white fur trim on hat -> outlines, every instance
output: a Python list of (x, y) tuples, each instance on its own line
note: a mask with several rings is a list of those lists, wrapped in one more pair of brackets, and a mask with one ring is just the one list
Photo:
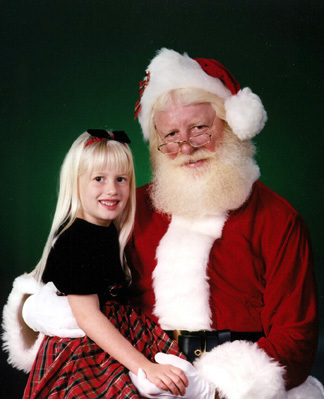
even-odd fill
[(186, 53), (182, 55), (172, 50), (162, 48), (152, 60), (147, 69), (149, 73), (144, 91), (140, 101), (141, 110), (138, 116), (142, 129), (145, 141), (149, 139), (149, 134), (151, 110), (157, 99), (164, 93), (179, 88), (186, 88), (190, 87), (203, 89), (220, 97), (225, 100), (226, 119), (235, 134), (242, 140), (250, 139), (262, 130), (267, 119), (266, 113), (259, 97), (248, 88), (238, 91), (234, 96), (231, 92), (223, 83), (220, 79), (208, 75), (201, 67), (198, 62), (188, 56)]
[(226, 120), (229, 125), (240, 140), (246, 140), (252, 138), (262, 130), (267, 120), (267, 116), (260, 99), (256, 94), (252, 93), (251, 89), (247, 88), (244, 88), (235, 95), (225, 100)]
[(37, 332), (29, 328), (23, 319), (22, 314), (23, 305), (26, 299), (31, 295), (35, 293), (41, 288), (43, 284), (36, 281), (30, 274), (25, 274), (15, 278), (12, 290), (8, 298), (7, 304), (4, 306), (3, 313), (2, 327), (4, 331), (2, 335), (3, 345), (3, 349), (8, 352), (8, 363), (14, 367), (27, 373), (30, 372), (33, 363), (35, 359), (40, 345), (45, 335)]
[(217, 390), (220, 396), (229, 399), (286, 399), (287, 395), (284, 382), (284, 368), (271, 358), (255, 343), (244, 341), (234, 341), (225, 343), (213, 349), (194, 362), (194, 365), (202, 377), (214, 386)]

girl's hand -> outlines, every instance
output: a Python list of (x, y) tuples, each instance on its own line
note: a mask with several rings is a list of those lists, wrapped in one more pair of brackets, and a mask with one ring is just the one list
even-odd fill
[(166, 391), (170, 391), (174, 396), (184, 395), (189, 382), (184, 372), (180, 368), (170, 365), (165, 365), (152, 363), (144, 369), (147, 376), (147, 379), (159, 388)]

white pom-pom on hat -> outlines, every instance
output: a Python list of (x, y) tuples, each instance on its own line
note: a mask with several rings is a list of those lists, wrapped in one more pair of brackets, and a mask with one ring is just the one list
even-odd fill
[(233, 76), (222, 64), (215, 60), (205, 59), (201, 58), (193, 59), (186, 54), (182, 55), (172, 50), (162, 48), (153, 59), (149, 65), (144, 79), (140, 84), (140, 97), (136, 105), (135, 111), (135, 118), (138, 116), (140, 124), (142, 128), (144, 139), (149, 140), (149, 133), (151, 109), (158, 98), (164, 93), (175, 89), (191, 87), (196, 88), (200, 88), (212, 93), (224, 99), (226, 114), (226, 120), (233, 131), (241, 140), (251, 139), (262, 130), (267, 119), (266, 112), (259, 97), (248, 88), (240, 89), (240, 85)]
[(226, 119), (233, 132), (242, 140), (251, 139), (263, 129), (267, 119), (267, 115), (260, 99), (257, 95), (252, 92), (250, 88), (244, 88), (236, 94), (225, 100)]

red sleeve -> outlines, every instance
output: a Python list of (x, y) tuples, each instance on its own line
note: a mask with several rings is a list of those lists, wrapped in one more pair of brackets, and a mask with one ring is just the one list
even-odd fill
[(264, 302), (265, 306), (261, 314), (264, 331), (267, 337), (260, 340), (258, 344), (268, 355), (279, 361), (286, 369), (286, 376), (287, 388), (291, 388), (300, 384), (306, 379), (309, 374), (316, 354), (318, 334), (317, 305), (313, 261), (308, 230), (298, 213), (294, 213), (279, 232), (274, 232), (270, 235), (272, 242), (268, 242), (267, 246), (277, 250), (270, 251), (265, 257), (266, 264)]

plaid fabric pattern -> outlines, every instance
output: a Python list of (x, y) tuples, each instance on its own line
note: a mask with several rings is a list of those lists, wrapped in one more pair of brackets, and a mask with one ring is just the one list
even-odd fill
[[(42, 343), (28, 380), (23, 399), (79, 399), (83, 398), (92, 399), (106, 398), (113, 399), (141, 399), (128, 375), (128, 370), (96, 345), (93, 341), (87, 337), (75, 339), (52, 337), (45, 337)], [(175, 342), (169, 339), (162, 329), (145, 316), (141, 311), (132, 306), (113, 303), (107, 303), (105, 307), (104, 312), (112, 323), (133, 345), (149, 359), (153, 361), (156, 352), (163, 352), (180, 356), (184, 358)]]

